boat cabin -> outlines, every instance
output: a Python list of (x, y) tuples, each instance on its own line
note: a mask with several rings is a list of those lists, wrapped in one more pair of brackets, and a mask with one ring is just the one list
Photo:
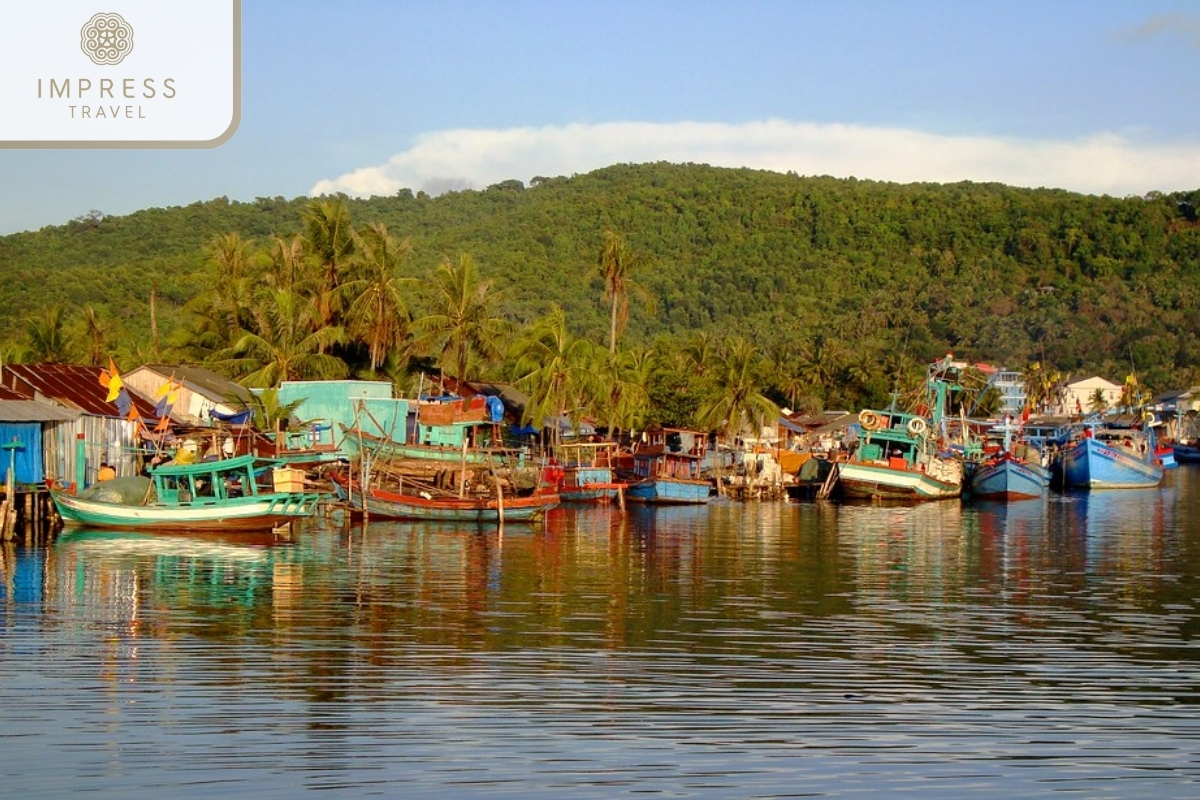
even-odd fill
[(167, 505), (219, 503), (233, 498), (283, 492), (303, 492), (303, 474), (300, 470), (275, 468), (276, 463), (249, 456), (240, 456), (234, 458), (185, 464), (168, 463), (151, 469), (150, 476), (159, 502)]
[(633, 454), (634, 472), (639, 477), (665, 477), (695, 480), (700, 478), (708, 441), (704, 432), (672, 428), (662, 428), (644, 432), (642, 441), (635, 445)]

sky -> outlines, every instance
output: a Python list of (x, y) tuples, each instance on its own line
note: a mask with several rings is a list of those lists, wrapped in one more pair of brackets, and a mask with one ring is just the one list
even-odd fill
[(485, 187), (503, 180), (581, 174), (616, 163), (665, 161), (902, 182), (989, 181), (1118, 196), (1200, 189), (1200, 0), (445, 0), (242, 0), (242, 105), (239, 129), (225, 145), (207, 150), (0, 150), (0, 234), (62, 224), (93, 210), (118, 215), (226, 196), (234, 201), (340, 192), (358, 196)]

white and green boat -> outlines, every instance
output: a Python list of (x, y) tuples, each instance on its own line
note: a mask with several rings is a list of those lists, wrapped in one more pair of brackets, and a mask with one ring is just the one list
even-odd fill
[(76, 494), (54, 487), (50, 493), (65, 527), (153, 532), (262, 532), (314, 514), (322, 494), (305, 490), (301, 471), (284, 468), (281, 462), (247, 455), (226, 459), (183, 464), (169, 463), (150, 468), (148, 476), (124, 477), (98, 483)]

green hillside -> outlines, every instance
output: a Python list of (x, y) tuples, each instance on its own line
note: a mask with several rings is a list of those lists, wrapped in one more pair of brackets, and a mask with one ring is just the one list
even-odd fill
[[(392, 235), (412, 243), (401, 271), (424, 282), (442, 260), (470, 254), (482, 275), (504, 288), (500, 311), (514, 323), (528, 324), (558, 305), (572, 333), (606, 344), (610, 313), (601, 300), (603, 284), (593, 272), (606, 230), (616, 231), (645, 261), (636, 277), (654, 303), (631, 298), (627, 343), (678, 342), (705, 330), (718, 340), (743, 335), (764, 354), (801, 353), (813, 363), (824, 349), (841, 369), (867, 371), (888, 357), (924, 361), (951, 351), (960, 357), (1021, 367), (1035, 360), (1074, 375), (1097, 372), (1119, 380), (1134, 366), (1145, 383), (1159, 389), (1194, 381), (1200, 361), (1200, 192), (1135, 198), (1095, 197), (1054, 190), (1024, 190), (994, 184), (908, 185), (687, 165), (616, 165), (586, 175), (503, 182), (486, 190), (346, 201), (355, 228), (382, 221)], [(265, 248), (272, 233), (288, 238), (302, 231), (307, 198), (229, 202), (223, 198), (179, 208), (151, 209), (122, 217), (95, 215), (57, 227), (0, 238), (0, 330), (8, 358), (18, 357), (32, 318), (57, 305), (70, 325), (88, 304), (108, 324), (110, 346), (130, 358), (150, 355), (150, 293), (155, 287), (160, 341), (169, 342), (185, 321), (184, 304), (212, 286), (217, 274), (203, 247), (231, 232)], [(419, 317), (422, 300), (414, 287), (410, 306)]]

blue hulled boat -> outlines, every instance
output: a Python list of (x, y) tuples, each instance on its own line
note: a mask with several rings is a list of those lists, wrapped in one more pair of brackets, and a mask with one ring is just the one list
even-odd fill
[(1176, 442), (1172, 448), (1174, 458), (1177, 464), (1188, 463), (1200, 463), (1200, 442), (1194, 439), (1187, 442)]
[(647, 432), (645, 441), (638, 444), (632, 455), (633, 466), (627, 492), (629, 501), (654, 504), (702, 504), (708, 502), (712, 485), (710, 481), (701, 478), (701, 468), (707, 447), (707, 440), (703, 432), (666, 428)]
[(1154, 437), (1151, 430), (1131, 427), (1116, 427), (1099, 424), (1088, 424), (1084, 430), (1084, 435), (1069, 444), (1061, 456), (1066, 485), (1071, 488), (1090, 489), (1119, 488), (1140, 488), (1158, 486), (1163, 476), (1163, 465), (1156, 455)]
[(1022, 458), (1010, 452), (1002, 452), (977, 464), (971, 480), (971, 496), (981, 499), (1008, 500), (1035, 499), (1045, 496), (1050, 480), (1050, 471), (1037, 462)]
[(985, 446), (985, 457), (975, 465), (970, 478), (970, 493), (974, 498), (996, 500), (1015, 500), (1040, 498), (1044, 496), (1051, 480), (1050, 470), (1042, 463), (1041, 451), (1024, 441), (1013, 442), (1013, 433), (1020, 430), (1007, 423), (994, 428), (988, 433), (992, 446)]
[(615, 475), (618, 447), (616, 442), (578, 442), (558, 445), (557, 458), (559, 465), (558, 492), (563, 502), (584, 503), (607, 503), (618, 499), (618, 493), (626, 487), (615, 479)]

